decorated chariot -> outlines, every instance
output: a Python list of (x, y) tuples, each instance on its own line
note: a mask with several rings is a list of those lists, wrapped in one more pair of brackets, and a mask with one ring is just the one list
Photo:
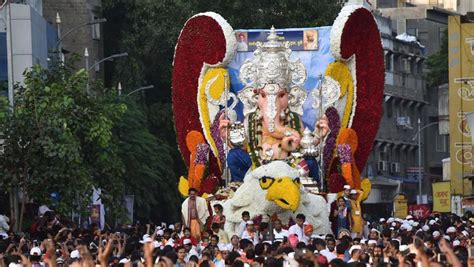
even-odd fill
[[(173, 110), (179, 148), (188, 167), (188, 175), (180, 177), (179, 190), (186, 197), (189, 188), (196, 188), (203, 196), (223, 204), (227, 233), (236, 233), (243, 210), (266, 221), (277, 218), (287, 224), (298, 213), (303, 213), (319, 235), (331, 232), (329, 214), (330, 195), (340, 193), (346, 184), (363, 192), (363, 199), (367, 198), (371, 188), (370, 181), (360, 176), (371, 150), (381, 118), (384, 80), (384, 61), (380, 35), (374, 18), (370, 11), (361, 6), (349, 5), (343, 8), (331, 27), (301, 29), (302, 43), (285, 41), (285, 29), (234, 31), (224, 18), (213, 12), (200, 13), (190, 18), (184, 25), (176, 46), (172, 77)], [(252, 42), (247, 38), (256, 32), (264, 33), (264, 40)], [(291, 51), (295, 44), (303, 47), (302, 51)], [(318, 43), (313, 46), (305, 41)], [(298, 55), (306, 55), (303, 61)]]

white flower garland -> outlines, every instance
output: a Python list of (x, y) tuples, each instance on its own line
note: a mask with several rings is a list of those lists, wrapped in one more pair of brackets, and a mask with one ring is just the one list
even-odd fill
[(356, 67), (356, 59), (355, 55), (348, 59), (344, 59), (341, 54), (341, 40), (345, 25), (350, 17), (354, 12), (360, 8), (366, 8), (360, 5), (347, 5), (342, 8), (335, 21), (331, 29), (330, 36), (330, 45), (331, 51), (334, 57), (338, 60), (345, 61), (349, 68), (350, 69), (354, 87), (353, 94), (353, 98), (352, 109), (348, 123), (347, 128), (350, 128), (352, 125), (353, 119), (355, 115), (355, 111), (357, 106), (357, 90)]

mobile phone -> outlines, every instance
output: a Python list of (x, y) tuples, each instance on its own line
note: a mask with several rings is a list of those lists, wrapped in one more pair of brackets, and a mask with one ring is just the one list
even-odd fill
[(437, 256), (437, 261), (440, 263), (446, 262), (447, 261), (446, 257), (447, 256), (441, 253), (440, 252)]

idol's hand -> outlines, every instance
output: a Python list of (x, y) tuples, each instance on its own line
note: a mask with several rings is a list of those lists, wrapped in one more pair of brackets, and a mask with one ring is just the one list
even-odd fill
[(315, 130), (314, 133), (315, 137), (314, 140), (314, 144), (318, 145), (320, 141), (326, 137), (330, 130), (329, 127), (329, 122), (326, 116), (324, 114), (317, 122), (315, 126)]
[(219, 120), (219, 132), (221, 136), (221, 137), (225, 142), (227, 138), (227, 130), (230, 125), (230, 121), (227, 117), (226, 119), (224, 114), (224, 113), (220, 115)]

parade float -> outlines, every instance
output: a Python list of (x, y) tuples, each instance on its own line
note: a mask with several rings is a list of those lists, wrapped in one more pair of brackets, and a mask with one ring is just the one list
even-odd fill
[(173, 68), (172, 87), (173, 109), (178, 145), (188, 168), (187, 174), (180, 177), (179, 190), (184, 197), (190, 187), (195, 188), (209, 200), (222, 202), (226, 219), (225, 229), (230, 233), (235, 233), (243, 211), (249, 211), (252, 217), (267, 221), (278, 218), (286, 225), (299, 213), (304, 213), (318, 235), (330, 232), (328, 195), (340, 193), (345, 184), (363, 191), (365, 200), (370, 192), (370, 181), (360, 176), (371, 150), (381, 117), (384, 80), (384, 63), (381, 40), (375, 19), (369, 10), (361, 6), (349, 5), (343, 8), (332, 26), (324, 27), (293, 29), (234, 30), (224, 18), (213, 12), (200, 13), (190, 18), (183, 27), (176, 46)]

